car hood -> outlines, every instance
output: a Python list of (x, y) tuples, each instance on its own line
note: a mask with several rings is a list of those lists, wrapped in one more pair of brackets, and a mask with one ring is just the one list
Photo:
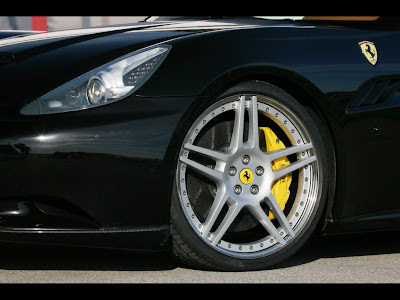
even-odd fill
[(210, 31), (246, 27), (250, 25), (227, 22), (219, 22), (211, 21), (138, 23), (130, 25), (68, 30), (53, 32), (44, 32), (0, 39), (0, 81), (2, 85), (2, 94), (0, 98), (0, 112), (12, 111), (17, 112), (25, 105), (66, 82), (114, 59), (126, 54), (151, 45), (184, 36)]
[[(41, 32), (34, 34), (31, 32), (23, 34), (18, 33), (18, 36), (11, 36), (6, 38), (0, 39), (0, 53), (4, 54), (8, 53), (18, 60), (18, 56), (25, 57), (27, 52), (34, 52), (34, 54), (38, 54), (56, 49), (57, 47), (61, 47), (86, 41), (123, 33), (126, 35), (139, 32), (147, 36), (151, 39), (155, 38), (154, 32), (159, 32), (158, 37), (172, 38), (178, 36), (193, 34), (200, 32), (215, 30), (244, 27), (252, 26), (230, 22), (206, 21), (198, 21), (184, 22), (180, 22), (165, 22), (139, 23), (131, 25), (122, 26), (98, 27), (86, 29), (76, 29), (51, 32)], [(135, 43), (134, 38), (130, 42)]]

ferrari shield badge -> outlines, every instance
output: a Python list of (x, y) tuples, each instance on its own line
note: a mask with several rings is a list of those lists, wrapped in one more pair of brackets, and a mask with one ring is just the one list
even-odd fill
[(359, 42), (359, 45), (362, 51), (362, 52), (370, 63), (373, 65), (374, 65), (377, 63), (377, 59), (378, 57), (376, 48), (374, 43), (373, 42), (365, 41), (361, 41), (363, 42)]
[(240, 172), (240, 179), (243, 184), (248, 184), (252, 182), (253, 178), (253, 174), (251, 170), (246, 168)]

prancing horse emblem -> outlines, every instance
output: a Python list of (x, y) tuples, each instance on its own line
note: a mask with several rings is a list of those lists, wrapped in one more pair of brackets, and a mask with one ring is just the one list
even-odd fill
[(240, 181), (244, 184), (248, 184), (252, 182), (254, 176), (252, 171), (250, 169), (246, 168), (242, 170), (239, 175)]
[(373, 42), (365, 41), (361, 41), (363, 42), (359, 42), (359, 45), (362, 51), (362, 52), (369, 62), (373, 65), (375, 65), (377, 62), (378, 55), (377, 54), (377, 50), (374, 43)]

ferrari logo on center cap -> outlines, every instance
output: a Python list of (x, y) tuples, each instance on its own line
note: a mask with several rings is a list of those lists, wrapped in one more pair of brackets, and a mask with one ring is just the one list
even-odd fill
[(239, 175), (240, 179), (243, 184), (248, 184), (252, 182), (253, 178), (253, 174), (251, 170), (247, 168), (246, 168), (242, 170)]
[(374, 65), (377, 63), (377, 59), (378, 57), (376, 48), (374, 43), (372, 42), (367, 41), (366, 41), (359, 42), (359, 45), (362, 51), (362, 52), (371, 64)]

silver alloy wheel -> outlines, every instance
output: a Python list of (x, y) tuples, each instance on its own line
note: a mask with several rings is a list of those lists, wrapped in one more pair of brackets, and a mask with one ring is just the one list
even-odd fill
[[(317, 199), (319, 176), (318, 161), (310, 137), (302, 123), (289, 109), (280, 103), (266, 96), (248, 94), (228, 97), (216, 103), (209, 108), (196, 120), (186, 136), (181, 149), (177, 170), (177, 187), (180, 203), (186, 217), (192, 228), (205, 243), (217, 251), (236, 258), (257, 258), (277, 252), (295, 239), (311, 216)], [(208, 123), (219, 116), (234, 111), (233, 128), (229, 146), (221, 151), (214, 150), (196, 145), (196, 139)], [(187, 181), (187, 172), (188, 168), (214, 182), (216, 192), (205, 218), (200, 217), (192, 203), (192, 195), (188, 192)], [(267, 117), (280, 127), (292, 145), (281, 150), (263, 152), (259, 145), (259, 116)], [(265, 230), (265, 236), (231, 241), (225, 235), (240, 213), (245, 208)], [(286, 212), (282, 211), (271, 190), (272, 185), (276, 180), (294, 172), (298, 172), (294, 200)], [(274, 171), (271, 164), (274, 160), (291, 155), (296, 158), (289, 165)], [(251, 184), (244, 184), (239, 177), (243, 169), (250, 170), (253, 176)], [(190, 157), (193, 153), (211, 159), (215, 164), (204, 164)], [(277, 219), (272, 222), (265, 210), (265, 203)], [(247, 141), (243, 138), (247, 135)]]

